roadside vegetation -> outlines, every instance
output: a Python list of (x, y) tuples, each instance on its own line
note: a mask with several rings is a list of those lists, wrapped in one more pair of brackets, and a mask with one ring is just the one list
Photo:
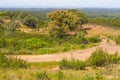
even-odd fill
[[(24, 63), (23, 65), (23, 61), (16, 58), (17, 59), (12, 58), (2, 59), (3, 62), (0, 62), (1, 67), (0, 68), (0, 74), (1, 72), (0, 79), (3, 80), (15, 80), (19, 79), (26, 80), (69, 80), (67, 79), (74, 80), (89, 80), (87, 79), (96, 80), (115, 80), (119, 79), (119, 69), (118, 65), (120, 64), (120, 56), (117, 55), (117, 53), (112, 55), (107, 53), (107, 52), (102, 49), (97, 49), (96, 51), (92, 53), (92, 54), (86, 61), (82, 61), (73, 59), (70, 60), (64, 59), (62, 61), (58, 62), (40, 62), (30, 63), (29, 62), (29, 66), (25, 67), (22, 66), (24, 66), (28, 64), (28, 63)], [(7, 67), (5, 67), (5, 63), (9, 61), (11, 63), (7, 63)], [(112, 74), (114, 71), (115, 75)], [(11, 59), (15, 61), (13, 61), (9, 60)], [(15, 64), (12, 63), (15, 62)], [(2, 58), (4, 58), (3, 56)], [(110, 76), (112, 77), (109, 77)]]
[[(0, 11), (0, 75), (0, 80), (119, 80), (120, 78), (120, 71), (119, 67), (120, 61), (120, 57), (118, 53), (111, 54), (106, 51), (103, 49), (99, 48), (93, 52), (92, 53), (90, 57), (84, 61), (78, 60), (73, 58), (70, 60), (66, 59), (68, 58), (63, 59), (59, 62), (27, 62), (16, 57), (12, 57), (12, 55), (32, 55), (47, 54), (51, 54), (60, 52), (64, 52), (72, 50), (83, 49), (89, 48), (98, 45), (98, 43), (102, 41), (101, 35), (96, 35), (88, 36), (87, 29), (84, 28), (83, 25), (88, 23), (101, 25), (108, 26), (111, 28), (116, 27), (120, 27), (119, 18), (96, 18), (98, 17), (91, 18), (86, 16), (85, 13), (75, 9), (71, 9), (69, 10), (58, 10), (50, 12), (50, 11), (41, 12), (37, 11)], [(119, 45), (120, 45), (120, 36), (114, 36), (110, 36), (106, 34), (105, 36), (113, 40)], [(23, 28), (25, 28), (25, 31), (22, 31)], [(33, 31), (28, 31), (28, 29), (32, 30)]]

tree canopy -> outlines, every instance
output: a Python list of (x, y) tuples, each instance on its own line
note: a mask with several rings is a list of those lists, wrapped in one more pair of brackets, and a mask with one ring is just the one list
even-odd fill
[(74, 10), (58, 10), (56, 11), (50, 12), (48, 15), (48, 16), (50, 19), (49, 25), (50, 29), (50, 33), (54, 33), (56, 36), (58, 33), (58, 37), (62, 37), (68, 33), (71, 32), (73, 32), (80, 29), (78, 27), (82, 25), (82, 24), (86, 22), (84, 21), (85, 15), (84, 14), (79, 12), (80, 11)]

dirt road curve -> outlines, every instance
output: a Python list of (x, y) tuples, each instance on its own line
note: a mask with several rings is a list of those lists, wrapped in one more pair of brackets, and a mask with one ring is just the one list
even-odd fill
[(93, 47), (88, 49), (82, 50), (73, 51), (61, 53), (56, 54), (52, 54), (38, 55), (18, 55), (17, 57), (21, 59), (25, 60), (29, 62), (44, 62), (55, 61), (59, 61), (64, 58), (70, 59), (73, 58), (81, 60), (84, 60), (90, 56), (92, 52), (96, 50), (96, 48), (99, 48), (100, 47), (104, 49), (108, 52), (111, 53), (111, 54), (116, 52), (116, 50), (119, 54), (120, 52), (120, 46), (116, 45), (114, 41), (110, 40), (109, 41), (108, 43), (107, 39), (103, 39), (101, 43), (100, 42), (99, 46)]

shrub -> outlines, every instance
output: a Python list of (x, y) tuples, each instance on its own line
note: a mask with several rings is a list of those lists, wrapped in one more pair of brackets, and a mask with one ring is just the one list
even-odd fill
[(56, 75), (57, 76), (57, 80), (64, 80), (64, 76), (63, 72), (59, 71), (58, 71)]
[(28, 47), (30, 49), (36, 49), (46, 47), (50, 46), (49, 45), (48, 43), (36, 38), (30, 38), (32, 39), (27, 39), (25, 42), (25, 47)]
[(59, 66), (60, 64), (60, 69), (71, 69), (80, 70), (84, 70), (85, 68), (85, 62), (78, 60), (73, 59), (70, 61), (66, 60), (68, 59), (64, 59), (61, 61), (60, 62)]
[(5, 68), (25, 68), (29, 67), (29, 64), (25, 61), (17, 58), (7, 57), (2, 53), (0, 53), (0, 67)]
[(104, 51), (100, 48), (98, 49), (94, 52), (92, 54), (88, 60), (91, 66), (104, 66), (107, 62), (108, 64), (109, 59), (108, 61), (109, 56), (108, 58), (108, 53)]
[(97, 36), (92, 36), (94, 37), (89, 37), (88, 40), (93, 43), (97, 43), (101, 41), (101, 39)]
[(115, 38), (115, 42), (119, 45), (120, 45), (120, 36), (119, 36)]
[(116, 64), (119, 63), (120, 59), (120, 57), (117, 52), (114, 54), (109, 55), (110, 63)]
[(98, 49), (94, 52), (92, 54), (88, 59), (87, 61), (89, 65), (97, 67), (95, 66), (104, 66), (108, 64), (113, 63), (115, 64), (119, 62), (120, 58), (117, 53), (112, 55), (108, 54), (106, 51), (102, 51), (104, 50), (100, 48)]
[(41, 73), (37, 73), (37, 80), (50, 80), (47, 73), (45, 72), (39, 72)]

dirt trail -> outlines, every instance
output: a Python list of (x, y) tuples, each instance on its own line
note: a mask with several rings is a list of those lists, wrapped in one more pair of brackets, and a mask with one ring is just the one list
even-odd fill
[(108, 52), (112, 54), (113, 53), (117, 52), (120, 53), (120, 46), (116, 45), (114, 41), (107, 39), (103, 39), (101, 43), (100, 42), (99, 46), (93, 47), (88, 49), (73, 51), (67, 52), (55, 54), (51, 54), (39, 55), (22, 55), (16, 56), (19, 58), (25, 60), (29, 62), (44, 62), (55, 61), (59, 61), (63, 59), (64, 58), (70, 59), (73, 58), (81, 60), (85, 60), (90, 56), (92, 52), (96, 50), (98, 48), (102, 48)]

